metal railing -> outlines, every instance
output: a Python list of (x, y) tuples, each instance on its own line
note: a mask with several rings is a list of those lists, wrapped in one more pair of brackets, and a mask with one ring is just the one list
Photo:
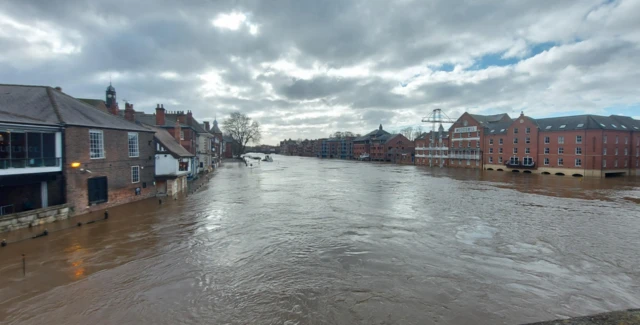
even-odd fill
[(450, 154), (449, 157), (449, 159), (467, 159), (478, 160), (480, 159), (480, 155), (466, 154)]
[(61, 167), (61, 158), (27, 158), (25, 159), (0, 159), (0, 169), (19, 168), (27, 168), (50, 167)]

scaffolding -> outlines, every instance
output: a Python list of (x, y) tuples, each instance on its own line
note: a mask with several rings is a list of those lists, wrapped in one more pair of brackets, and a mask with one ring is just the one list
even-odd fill
[[(449, 158), (448, 152), (449, 148), (445, 146), (444, 147), (443, 138), (444, 129), (443, 124), (452, 124), (456, 122), (456, 119), (449, 118), (440, 108), (436, 108), (427, 116), (422, 119), (422, 122), (427, 123), (431, 123), (431, 128), (429, 146), (430, 147), (424, 148), (428, 153), (427, 155), (430, 167), (433, 167), (433, 158), (437, 159), (439, 167), (443, 167), (445, 163), (445, 159)], [(436, 125), (439, 124), (437, 131), (438, 133), (437, 137), (439, 141), (436, 141)]]

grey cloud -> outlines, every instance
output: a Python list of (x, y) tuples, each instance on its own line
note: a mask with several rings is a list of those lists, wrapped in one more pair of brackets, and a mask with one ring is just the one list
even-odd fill
[[(633, 3), (626, 0), (616, 1), (592, 0), (577, 2), (547, 0), (531, 2), (479, 1), (457, 4), (446, 1), (404, 1), (391, 3), (382, 0), (338, 1), (207, 1), (73, 1), (0, 1), (0, 19), (5, 16), (26, 25), (46, 28), (65, 43), (82, 46), (81, 52), (72, 54), (48, 53), (46, 42), (29, 40), (23, 35), (0, 35), (0, 47), (11, 49), (0, 54), (0, 82), (62, 86), (66, 92), (78, 97), (103, 97), (106, 80), (97, 80), (96, 75), (111, 72), (125, 76), (113, 78), (119, 97), (139, 104), (136, 109), (152, 110), (154, 103), (161, 101), (175, 109), (190, 109), (203, 118), (221, 117), (237, 109), (260, 117), (262, 123), (275, 126), (264, 141), (268, 143), (287, 135), (297, 139), (293, 132), (304, 132), (305, 137), (323, 136), (338, 129), (362, 133), (382, 123), (392, 129), (398, 113), (414, 115), (417, 123), (425, 109), (440, 107), (452, 112), (530, 109), (528, 115), (549, 114), (552, 106), (567, 110), (597, 110), (617, 104), (637, 105), (637, 86), (640, 82), (635, 62), (640, 50), (640, 40), (635, 33), (640, 27), (640, 21), (632, 19)], [(403, 79), (428, 66), (454, 62), (473, 62), (487, 54), (504, 53), (517, 42), (524, 42), (530, 46), (543, 42), (554, 42), (557, 47), (509, 70), (504, 75), (485, 77), (481, 69), (473, 75), (450, 74), (450, 78), (422, 80), (423, 85), (404, 95), (391, 92)], [(285, 59), (300, 69), (328, 68), (338, 69), (370, 62), (371, 75), (335, 77), (321, 71), (307, 79), (296, 79), (293, 73), (269, 67), (267, 63)], [(251, 35), (246, 24), (235, 31), (218, 29), (210, 23), (219, 13), (243, 12), (249, 22), (259, 27), (258, 35)], [(222, 86), (240, 89), (239, 96), (203, 94), (199, 91), (205, 83), (196, 76), (213, 70), (220, 71)], [(311, 111), (323, 116), (286, 120), (282, 117)], [(168, 71), (178, 73), (178, 80), (160, 79), (157, 74)], [(340, 118), (325, 113), (338, 107), (346, 113)], [(33, 56), (34, 45), (46, 50)], [(296, 123), (307, 126), (305, 130), (293, 130)], [(586, 43), (576, 45), (576, 38)]]

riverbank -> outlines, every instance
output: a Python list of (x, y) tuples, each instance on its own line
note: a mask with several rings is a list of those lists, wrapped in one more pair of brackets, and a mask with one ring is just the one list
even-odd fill
[(640, 309), (630, 309), (627, 310), (603, 313), (590, 316), (579, 317), (567, 319), (547, 321), (527, 324), (525, 325), (625, 325), (640, 324)]

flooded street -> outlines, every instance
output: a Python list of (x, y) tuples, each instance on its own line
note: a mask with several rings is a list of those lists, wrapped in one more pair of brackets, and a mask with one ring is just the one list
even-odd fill
[[(640, 188), (635, 178), (597, 179), (440, 169), (274, 155), (274, 161), (252, 168), (228, 161), (203, 188), (188, 197), (159, 203), (154, 199), (110, 209), (110, 220), (52, 233), (48, 237), (14, 243), (0, 250), (0, 324), (421, 324), (517, 324), (640, 306), (640, 206), (628, 198), (640, 198)], [(25, 230), (3, 235), (9, 239), (31, 234)], [(26, 277), (22, 274), (22, 253), (27, 254)], [(85, 218), (99, 218), (99, 213)]]

